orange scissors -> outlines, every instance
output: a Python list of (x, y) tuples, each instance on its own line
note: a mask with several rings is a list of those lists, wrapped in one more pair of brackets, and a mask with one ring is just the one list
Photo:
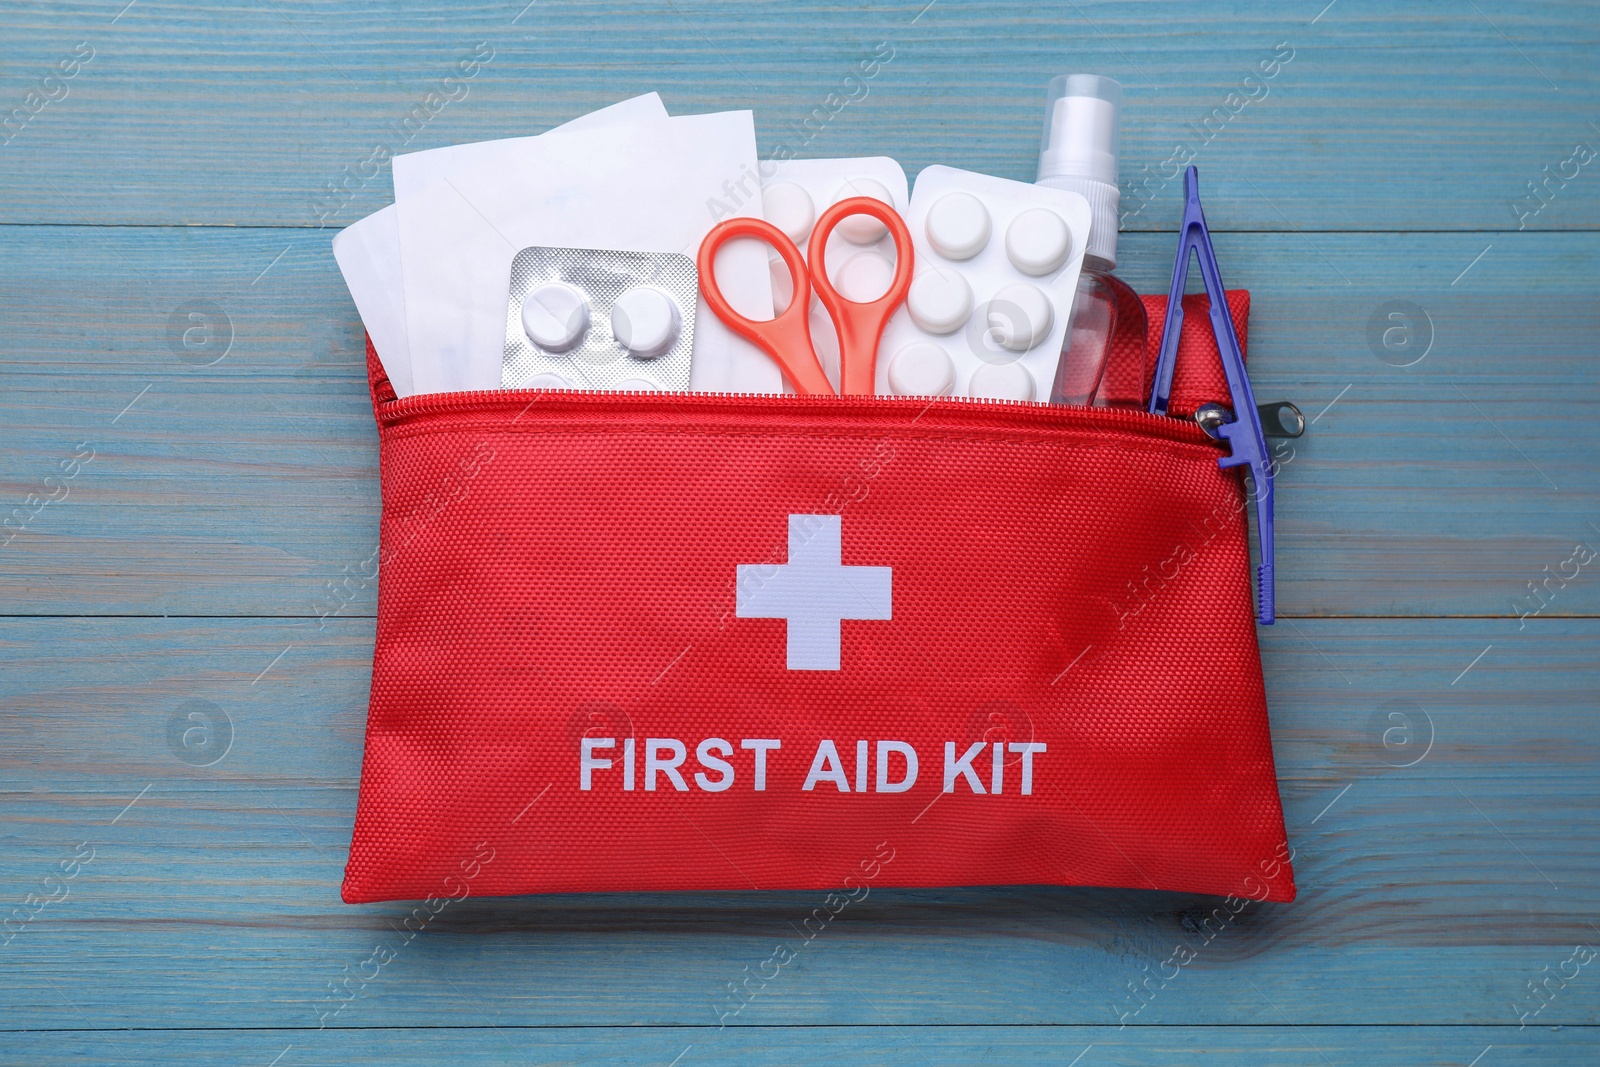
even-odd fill
[[(701, 290), (711, 311), (730, 328), (776, 360), (800, 394), (831, 394), (835, 392), (816, 354), (809, 328), (810, 294), (813, 286), (839, 334), (842, 394), (872, 394), (875, 390), (875, 365), (877, 349), (887, 320), (905, 300), (913, 277), (913, 243), (906, 224), (892, 206), (872, 197), (854, 197), (838, 201), (822, 213), (811, 234), (808, 246), (809, 269), (796, 244), (775, 226), (760, 219), (741, 217), (730, 218), (713, 227), (700, 245), (697, 262)], [(715, 255), (728, 240), (753, 236), (773, 247), (783, 259), (791, 275), (793, 296), (787, 308), (771, 320), (752, 320), (735, 311), (720, 292), (714, 273)], [(823, 264), (828, 237), (842, 219), (857, 214), (871, 216), (884, 224), (892, 236), (896, 255), (895, 273), (885, 295), (865, 303), (845, 299), (830, 282)]]

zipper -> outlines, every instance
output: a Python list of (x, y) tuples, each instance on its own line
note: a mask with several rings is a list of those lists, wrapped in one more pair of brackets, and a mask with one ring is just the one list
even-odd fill
[(928, 428), (984, 430), (1029, 429), (1123, 433), (1215, 448), (1217, 443), (1193, 420), (1153, 414), (1140, 409), (1044, 404), (1034, 402), (946, 397), (935, 398), (876, 395), (819, 395), (682, 392), (665, 393), (562, 390), (484, 390), (426, 394), (380, 402), (379, 418), (385, 428), (432, 415), (486, 415), (539, 410), (550, 415), (624, 419), (634, 417), (691, 419), (696, 415), (741, 415), (757, 420), (779, 417), (797, 420), (815, 418), (847, 424), (864, 420), (899, 424), (901, 428), (925, 424)]

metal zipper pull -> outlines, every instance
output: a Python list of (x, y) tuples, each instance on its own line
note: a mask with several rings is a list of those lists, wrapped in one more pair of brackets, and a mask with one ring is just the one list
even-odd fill
[[(1304, 416), (1293, 402), (1282, 401), (1257, 405), (1256, 410), (1262, 425), (1262, 433), (1269, 438), (1297, 438), (1303, 435), (1306, 427)], [(1223, 404), (1212, 402), (1200, 406), (1194, 413), (1195, 421), (1214, 439), (1221, 439), (1220, 427), (1235, 420), (1233, 412)]]
[(1303, 415), (1296, 405), (1287, 401), (1280, 401), (1257, 405), (1257, 412), (1261, 422), (1264, 435), (1270, 438), (1298, 438), (1304, 433), (1307, 424)]

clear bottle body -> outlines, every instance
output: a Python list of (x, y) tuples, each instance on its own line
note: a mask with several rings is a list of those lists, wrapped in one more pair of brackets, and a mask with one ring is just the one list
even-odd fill
[[(1142, 344), (1148, 328), (1143, 305), (1131, 287), (1111, 273), (1113, 264), (1099, 257), (1086, 255), (1079, 279), (1070, 328), (1064, 340), (1051, 392), (1050, 403), (1107, 406), (1140, 406), (1144, 372)], [(1120, 353), (1111, 381), (1105, 378), (1114, 344), (1137, 344), (1137, 350)]]

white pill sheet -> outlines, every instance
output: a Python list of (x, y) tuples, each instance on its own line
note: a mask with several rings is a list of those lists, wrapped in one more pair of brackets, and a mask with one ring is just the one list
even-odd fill
[[(395, 159), (409, 337), (417, 391), (499, 388), (512, 261), (522, 248), (538, 245), (693, 254), (711, 225), (730, 214), (760, 215), (753, 121), (749, 111), (643, 120), (518, 139), (421, 168), (409, 155)], [(782, 375), (771, 360), (716, 319), (701, 305), (691, 388), (753, 392), (780, 392)], [(761, 249), (742, 242), (724, 249), (724, 292), (740, 311), (758, 318), (771, 317), (771, 294)], [(750, 195), (731, 203), (723, 189), (743, 179)]]
[(887, 324), (877, 359), (877, 392), (906, 395), (954, 395), (1022, 401), (1047, 400), (1071, 312), (1091, 219), (1089, 204), (1081, 194), (940, 166), (929, 166), (917, 176), (906, 218), (916, 248), (916, 269), (906, 302)]

